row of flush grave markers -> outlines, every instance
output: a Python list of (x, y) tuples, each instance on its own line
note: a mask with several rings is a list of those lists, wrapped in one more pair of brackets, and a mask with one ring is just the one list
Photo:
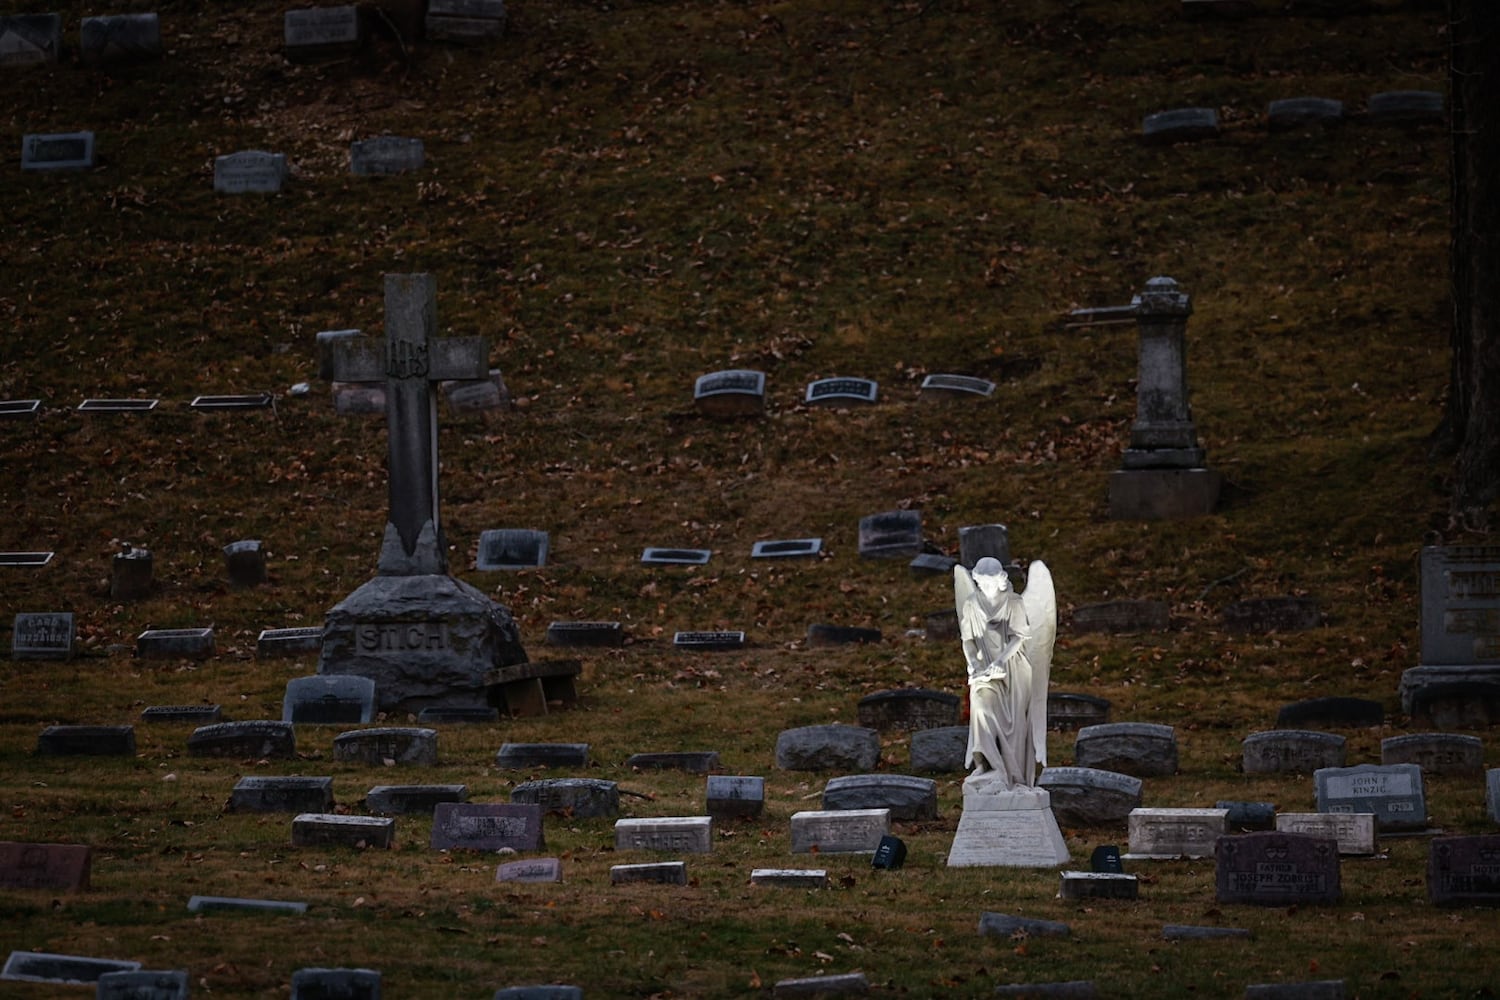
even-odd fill
[[(279, 193), (291, 172), (285, 154), (259, 150), (247, 150), (215, 157), (213, 187), (217, 193)], [(23, 136), (21, 169), (39, 171), (90, 169), (95, 163), (95, 134), (91, 130), (68, 133), (36, 133)], [(425, 165), (425, 149), (421, 138), (382, 136), (350, 144), (350, 172), (359, 176), (388, 176), (419, 170)], [(1371, 122), (1404, 125), (1441, 124), (1445, 119), (1443, 94), (1432, 91), (1389, 91), (1371, 95), (1366, 116)], [(1142, 130), (1144, 142), (1165, 144), (1217, 137), (1220, 133), (1219, 115), (1215, 108), (1189, 107), (1158, 112), (1144, 116)], [(1286, 130), (1308, 125), (1332, 126), (1347, 119), (1343, 101), (1317, 97), (1302, 97), (1270, 101), (1266, 121), (1271, 130)]]

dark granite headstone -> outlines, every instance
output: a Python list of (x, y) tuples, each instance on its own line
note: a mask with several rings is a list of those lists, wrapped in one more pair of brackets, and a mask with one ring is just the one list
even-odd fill
[(306, 902), (214, 896), (195, 895), (189, 898), (187, 905), (188, 912), (197, 914), (219, 912), (250, 912), (264, 914), (289, 915), (301, 915), (307, 912), (308, 906)]
[(896, 870), (903, 867), (908, 851), (905, 843), (898, 837), (891, 835), (885, 835), (881, 839), (872, 858), (871, 868), (882, 870)]
[[(1444, 669), (1417, 667), (1403, 673), (1403, 698), (1407, 702), (1413, 720), (1442, 729), (1465, 728), (1484, 728), (1500, 723), (1500, 670), (1488, 678), (1461, 680), (1441, 680), (1427, 676), (1414, 681), (1408, 691), (1406, 682), (1420, 671)], [(1460, 671), (1477, 668), (1453, 668)]]
[(1465, 666), (1500, 663), (1500, 546), (1429, 546), (1422, 549), (1420, 564), (1421, 581), (1420, 648), (1421, 663), (1425, 666)]
[(193, 732), (186, 743), (190, 755), (246, 758), (295, 757), (295, 737), (292, 723), (287, 722), (255, 720), (221, 723), (200, 727)]
[(373, 720), (376, 707), (376, 684), (371, 678), (350, 674), (320, 674), (294, 678), (287, 683), (283, 703), (282, 721), (309, 724), (334, 724), (367, 723)]
[(346, 846), (360, 848), (390, 848), (394, 846), (395, 820), (388, 818), (318, 813), (301, 813), (292, 818), (291, 845), (297, 847)]
[(263, 630), (258, 634), (256, 652), (257, 658), (286, 657), (317, 653), (321, 649), (323, 630), (321, 626), (278, 628)]
[(855, 404), (874, 404), (878, 399), (878, 384), (873, 380), (849, 377), (833, 377), (814, 381), (807, 385), (804, 402), (814, 406), (837, 406)]
[(188, 1000), (190, 993), (189, 975), (186, 971), (138, 970), (103, 973), (97, 980), (95, 1000)]
[(1345, 113), (1343, 102), (1337, 100), (1317, 97), (1302, 97), (1274, 100), (1269, 103), (1267, 111), (1267, 124), (1273, 130), (1288, 130), (1312, 125), (1323, 126), (1335, 125), (1344, 121)]
[(191, 724), (195, 726), (210, 725), (222, 721), (222, 708), (218, 705), (197, 705), (163, 706), (150, 706), (142, 710), (141, 717), (142, 722), (169, 724)]
[(1346, 758), (1346, 738), (1340, 735), (1311, 731), (1290, 729), (1278, 729), (1251, 734), (1242, 741), (1242, 769), (1248, 774), (1291, 773), (1311, 774), (1320, 768), (1344, 766)]
[(546, 640), (549, 644), (566, 647), (620, 647), (624, 645), (625, 633), (622, 623), (617, 621), (555, 621), (550, 623), (546, 632)]
[(1110, 899), (1137, 900), (1139, 893), (1139, 881), (1137, 876), (1122, 873), (1102, 872), (1062, 871), (1059, 898), (1066, 900)]
[(935, 819), (937, 815), (937, 785), (933, 779), (883, 773), (845, 775), (832, 778), (826, 783), (822, 797), (822, 808), (827, 811), (842, 810), (889, 809), (893, 820)]
[(499, 709), (494, 707), (468, 706), (430, 706), (418, 712), (418, 722), (424, 724), (481, 724), (499, 722)]
[(957, 725), (961, 701), (958, 696), (945, 692), (919, 688), (901, 688), (873, 693), (860, 699), (856, 706), (859, 725), (883, 732), (898, 731), (909, 732)]
[(1242, 903), (1279, 906), (1338, 903), (1341, 897), (1340, 862), (1337, 842), (1333, 839), (1278, 832), (1258, 832), (1219, 837), (1215, 847), (1216, 896), (1219, 903)]
[(808, 626), (806, 634), (806, 643), (809, 648), (856, 644), (876, 644), (882, 641), (882, 634), (879, 629), (825, 624), (813, 624)]
[(72, 656), (75, 630), (74, 614), (69, 613), (17, 613), (13, 621), (12, 644), (12, 658), (18, 660), (51, 659), (67, 659)]
[(642, 565), (705, 565), (710, 561), (712, 550), (662, 547), (647, 547), (643, 552), (641, 559)]
[(1232, 831), (1262, 831), (1274, 829), (1276, 820), (1276, 808), (1275, 803), (1225, 800), (1215, 802), (1215, 808), (1226, 810), (1226, 824)]
[(95, 136), (92, 130), (72, 133), (44, 134), (28, 134), (23, 137), (21, 166), (23, 170), (57, 170), (86, 169), (94, 166)]
[(0, 842), (0, 889), (42, 889), (72, 892), (88, 890), (90, 880), (92, 849), (87, 845), (13, 842)]
[(1276, 726), (1283, 729), (1298, 729), (1313, 726), (1346, 727), (1359, 728), (1382, 725), (1384, 721), (1384, 709), (1381, 703), (1366, 699), (1336, 696), (1315, 698), (1287, 704), (1278, 711)]
[(244, 776), (235, 784), (228, 806), (230, 812), (261, 813), (281, 812), (302, 813), (310, 812), (319, 813), (330, 812), (334, 809), (333, 778), (326, 776), (311, 777), (295, 776)]
[(1102, 845), (1093, 850), (1090, 860), (1090, 870), (1094, 872), (1107, 873), (1124, 873), (1123, 864), (1120, 851), (1117, 845)]
[(680, 853), (711, 853), (713, 844), (712, 829), (712, 817), (705, 815), (631, 818), (620, 819), (615, 822), (615, 847), (616, 851), (647, 850)]
[(1049, 692), (1047, 700), (1047, 725), (1049, 729), (1062, 730), (1072, 730), (1108, 723), (1111, 705), (1107, 699), (1079, 693), (1059, 692)]
[(625, 762), (625, 766), (632, 769), (679, 770), (696, 774), (703, 774), (720, 769), (719, 753), (712, 751), (685, 751), (683, 752), (653, 752), (632, 754)]
[(1165, 111), (1147, 115), (1143, 121), (1143, 136), (1146, 142), (1163, 144), (1212, 138), (1219, 135), (1219, 123), (1217, 111), (1213, 108), (1191, 107)]
[(1114, 771), (1139, 777), (1169, 776), (1176, 773), (1178, 760), (1174, 727), (1152, 723), (1123, 722), (1087, 726), (1078, 731), (1075, 741), (1075, 761), (1078, 766)]
[(1370, 97), (1367, 106), (1368, 119), (1373, 123), (1405, 125), (1442, 124), (1445, 120), (1444, 95), (1438, 91), (1403, 90), (1377, 93)]
[(1308, 630), (1322, 626), (1322, 617), (1317, 602), (1309, 598), (1291, 597), (1273, 597), (1237, 601), (1223, 609), (1223, 619), (1226, 630), (1231, 632), (1259, 634)]
[(955, 642), (960, 639), (959, 628), (956, 609), (951, 608), (928, 613), (924, 616), (926, 640), (930, 642)]
[(466, 803), (439, 803), (434, 810), (430, 846), (436, 850), (462, 850), (496, 851), (508, 848), (519, 851), (535, 851), (543, 849), (542, 809), (539, 805), (523, 803)]
[(504, 743), (496, 755), (496, 766), (503, 769), (526, 769), (540, 767), (586, 767), (588, 763), (589, 744), (580, 743)]
[(911, 771), (937, 773), (963, 772), (969, 736), (969, 726), (946, 726), (938, 728), (913, 731), (910, 736)]
[(823, 541), (820, 537), (799, 539), (770, 540), (758, 541), (752, 545), (751, 558), (788, 558), (817, 556), (821, 554)]
[(956, 558), (938, 553), (924, 551), (919, 553), (908, 563), (908, 567), (914, 577), (922, 578), (937, 576), (951, 577), (953, 570), (959, 563)]
[(844, 973), (807, 977), (798, 977), (779, 980), (774, 984), (772, 991), (773, 1000), (790, 1000), (803, 997), (816, 997), (823, 998), (836, 996), (865, 995), (869, 993), (868, 978), (862, 973)]
[(375, 786), (366, 791), (365, 808), (372, 813), (379, 815), (424, 815), (431, 816), (438, 805), (447, 802), (466, 802), (468, 794), (467, 786), (462, 784), (440, 784), (436, 785), (417, 785)]
[(336, 968), (304, 968), (293, 972), (291, 984), (291, 1000), (381, 1000), (381, 974), (377, 971), (366, 969)]
[(1416, 733), (1386, 738), (1381, 741), (1381, 763), (1386, 765), (1406, 763), (1417, 764), (1425, 775), (1478, 775), (1484, 770), (1484, 753), (1483, 742), (1479, 737), (1447, 733)]
[(1317, 811), (1329, 813), (1374, 813), (1379, 831), (1425, 830), (1427, 817), (1422, 772), (1416, 764), (1376, 765), (1367, 764), (1341, 768), (1324, 768), (1314, 772)]
[(994, 523), (990, 524), (961, 526), (958, 530), (959, 546), (958, 562), (971, 571), (981, 558), (993, 558), (1007, 566), (1011, 561), (1007, 525)]
[(996, 387), (994, 382), (979, 378), (956, 374), (939, 374), (926, 375), (919, 389), (919, 398), (926, 400), (981, 399), (991, 397)]
[(920, 552), (923, 544), (922, 533), (922, 519), (920, 510), (896, 510), (869, 515), (860, 519), (858, 531), (858, 550), (861, 558), (876, 559), (910, 559)]
[(641, 882), (676, 885), (686, 885), (687, 880), (685, 863), (680, 861), (617, 865), (610, 867), (610, 879), (612, 885)]
[(284, 15), (284, 39), (286, 56), (290, 59), (315, 58), (330, 54), (351, 52), (358, 48), (362, 35), (358, 9), (354, 5), (305, 8), (286, 11)]
[(504, 0), (429, 0), (424, 21), (425, 37), (429, 40), (464, 45), (476, 45), (491, 41), (501, 35), (507, 22), (506, 6)]
[(286, 155), (258, 150), (246, 150), (215, 157), (214, 165), (213, 188), (215, 192), (229, 194), (258, 193), (275, 193), (280, 191), (289, 174)]
[(352, 174), (360, 176), (388, 176), (421, 169), (425, 162), (425, 147), (422, 139), (387, 135), (352, 142), (350, 146), (350, 169)]
[(78, 984), (94, 984), (105, 972), (136, 971), (142, 967), (140, 962), (115, 960), (40, 952), (12, 951), (0, 971), (0, 980), (10, 980)]
[(197, 628), (163, 629), (148, 629), (137, 636), (136, 655), (141, 658), (158, 659), (207, 659), (215, 654), (214, 628), (210, 626)]
[(0, 17), (0, 69), (56, 63), (61, 49), (62, 17), (57, 13), (35, 13), (31, 14), (8, 14)]
[(1430, 843), (1427, 878), (1429, 900), (1436, 905), (1471, 905), (1500, 906), (1500, 833), (1486, 835), (1437, 837)]
[(226, 413), (271, 408), (273, 401), (269, 393), (211, 395), (200, 395), (195, 397), (188, 404), (189, 408), (202, 413)]
[(36, 753), (43, 756), (130, 756), (135, 754), (136, 744), (133, 726), (58, 725), (46, 727), (38, 737)]
[(833, 724), (801, 727), (782, 731), (778, 736), (775, 751), (776, 767), (788, 770), (830, 770), (846, 772), (868, 772), (874, 770), (879, 758), (880, 744), (878, 732), (870, 728)]
[(1127, 634), (1151, 631), (1166, 631), (1170, 626), (1169, 606), (1165, 601), (1143, 600), (1117, 600), (1081, 605), (1073, 609), (1071, 617), (1071, 630), (1078, 634), (1098, 633)]
[(480, 532), (476, 568), (481, 571), (514, 570), (542, 567), (546, 565), (550, 547), (550, 536), (547, 532), (527, 529), (493, 529)]
[(725, 818), (754, 817), (761, 815), (764, 807), (765, 783), (763, 776), (743, 776), (711, 775), (706, 780), (705, 796), (707, 813), (716, 819)]
[(554, 812), (581, 819), (600, 816), (617, 817), (619, 810), (619, 794), (617, 782), (602, 779), (580, 778), (555, 778), (525, 782), (514, 787), (510, 794), (512, 802), (537, 805), (545, 812)]
[(341, 733), (335, 737), (333, 745), (334, 760), (348, 762), (358, 762), (374, 767), (396, 765), (435, 766), (438, 762), (437, 731), (429, 728), (415, 727), (377, 727)]
[(238, 587), (252, 587), (265, 583), (267, 578), (265, 554), (261, 540), (245, 539), (228, 544), (223, 549), (226, 567), (226, 572), (231, 584)]
[(1036, 785), (1049, 793), (1052, 811), (1060, 823), (1089, 827), (1118, 824), (1127, 820), (1132, 810), (1140, 807), (1142, 799), (1142, 780), (1138, 777), (1108, 770), (1086, 767), (1060, 767), (1048, 766), (1042, 772)]

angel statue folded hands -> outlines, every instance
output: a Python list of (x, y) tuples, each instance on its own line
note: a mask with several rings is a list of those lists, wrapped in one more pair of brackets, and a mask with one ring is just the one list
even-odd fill
[(970, 692), (970, 730), (965, 766), (971, 770), (965, 786), (993, 791), (1035, 786), (1037, 765), (1046, 763), (1046, 708), (1049, 676), (1056, 631), (1056, 597), (1051, 574), (1041, 560), (1030, 563), (1026, 590), (1019, 595), (1012, 589), (1006, 571), (999, 561), (989, 557), (978, 560), (972, 573), (961, 565), (955, 567), (955, 599), (963, 650), (967, 661)]

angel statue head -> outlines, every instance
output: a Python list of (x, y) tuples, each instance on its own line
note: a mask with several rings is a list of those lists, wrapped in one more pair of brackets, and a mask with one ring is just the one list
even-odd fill
[(972, 574), (976, 586), (989, 598), (993, 600), (998, 594), (1010, 589), (1009, 577), (1000, 561), (992, 557), (983, 557), (976, 562)]

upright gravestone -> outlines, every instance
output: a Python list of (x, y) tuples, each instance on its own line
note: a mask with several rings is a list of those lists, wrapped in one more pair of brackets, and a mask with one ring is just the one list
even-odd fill
[(161, 34), (158, 14), (154, 12), (83, 17), (80, 27), (80, 57), (87, 62), (110, 63), (136, 61), (157, 58), (162, 54)]
[(1078, 731), (1075, 741), (1075, 762), (1077, 766), (1114, 771), (1139, 777), (1161, 777), (1175, 775), (1178, 763), (1178, 750), (1174, 727), (1152, 723), (1122, 722), (1085, 726)]
[(877, 558), (881, 559), (910, 558), (918, 554), (922, 547), (922, 519), (920, 510), (894, 510), (866, 516), (860, 520), (858, 531), (858, 551), (862, 558)]
[(729, 418), (760, 415), (763, 411), (766, 379), (764, 372), (750, 370), (726, 370), (703, 375), (695, 381), (694, 392), (695, 404), (700, 412), (710, 417)]
[(493, 529), (480, 532), (476, 568), (482, 571), (515, 570), (541, 567), (546, 565), (550, 546), (550, 537), (547, 532), (528, 529)]
[(1338, 846), (1334, 839), (1293, 833), (1258, 832), (1220, 837), (1214, 849), (1216, 893), (1219, 902), (1279, 906), (1338, 903), (1342, 896)]
[(328, 612), (318, 670), (319, 674), (357, 674), (375, 681), (381, 711), (417, 712), (429, 708), (487, 708), (491, 687), (504, 667), (528, 662), (518, 630), (508, 610), (477, 589), (448, 575), (447, 548), (439, 520), (436, 403), (431, 386), (438, 379), (481, 378), (488, 372), (488, 352), (482, 338), (439, 338), (432, 336), (436, 326), (436, 285), (431, 275), (386, 275), (386, 340), (349, 339), (334, 346), (336, 375), (348, 381), (370, 381), (384, 376), (387, 386), (390, 511), (375, 577)]
[(517, 851), (537, 851), (544, 847), (542, 807), (533, 803), (491, 803), (441, 802), (434, 809), (430, 845), (435, 850), (463, 849), (467, 850), (496, 851), (508, 848)]
[(1420, 665), (1404, 672), (1399, 685), (1403, 710), (1440, 728), (1491, 724), (1500, 720), (1500, 546), (1472, 547), (1428, 546), (1421, 551)]
[(904, 688), (877, 692), (861, 698), (856, 706), (859, 725), (879, 731), (914, 731), (952, 726), (958, 723), (960, 698), (952, 693), (919, 688)]
[(1010, 555), (1007, 525), (997, 523), (993, 524), (964, 526), (958, 529), (959, 545), (959, 562), (971, 571), (979, 559), (988, 557), (997, 559), (1002, 565), (1010, 564)]
[(0, 16), (0, 69), (37, 65), (57, 62), (61, 47), (62, 17), (57, 13), (13, 14)]
[(355, 5), (306, 8), (286, 11), (284, 15), (284, 39), (286, 55), (290, 59), (306, 59), (353, 51), (359, 47), (362, 35), (359, 11)]
[(267, 578), (265, 553), (261, 541), (254, 539), (245, 539), (228, 544), (223, 549), (227, 575), (231, 584), (237, 587), (252, 587), (265, 583)]
[(1487, 835), (1438, 837), (1430, 844), (1427, 877), (1429, 898), (1435, 905), (1500, 905), (1500, 835)]
[(426, 34), (429, 39), (464, 44), (475, 44), (499, 37), (503, 32), (507, 19), (505, 0), (430, 0), (425, 19)]
[(375, 710), (376, 690), (374, 682), (364, 677), (341, 675), (315, 675), (295, 678), (288, 682), (284, 694), (282, 720), (286, 722), (321, 724), (367, 723), (373, 720)]
[(1329, 813), (1374, 813), (1379, 831), (1420, 831), (1426, 827), (1426, 810), (1422, 772), (1416, 764), (1376, 765), (1365, 764), (1351, 767), (1318, 769), (1314, 774), (1317, 811)]
[(302, 968), (293, 973), (291, 985), (291, 1000), (381, 1000), (381, 973), (375, 970), (355, 968)]
[(1184, 518), (1211, 512), (1217, 503), (1221, 484), (1220, 474), (1205, 467), (1205, 452), (1199, 445), (1190, 408), (1186, 366), (1186, 325), (1192, 310), (1190, 297), (1170, 277), (1156, 277), (1131, 301), (1139, 332), (1139, 349), (1136, 417), (1121, 469), (1111, 475), (1109, 490), (1110, 516), (1119, 520), (1150, 520)]
[(0, 842), (0, 889), (39, 889), (73, 892), (89, 889), (92, 855), (92, 848), (86, 845), (18, 842)]
[(289, 173), (285, 155), (256, 150), (247, 150), (215, 157), (213, 184), (215, 192), (229, 194), (256, 193), (279, 193)]
[(75, 628), (73, 613), (18, 613), (14, 618), (12, 636), (12, 658), (17, 660), (34, 659), (68, 659), (72, 656)]

